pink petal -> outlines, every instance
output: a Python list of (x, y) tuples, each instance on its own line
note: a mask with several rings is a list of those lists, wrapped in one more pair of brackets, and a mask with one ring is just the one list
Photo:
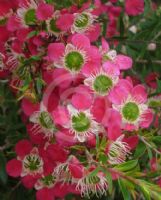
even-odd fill
[(82, 70), (82, 74), (87, 77), (89, 77), (91, 74), (97, 72), (95, 71), (99, 71), (100, 67), (100, 65), (97, 65), (99, 64), (92, 62), (94, 61), (90, 61), (88, 62), (83, 66)]
[(22, 178), (21, 179), (23, 185), (28, 189), (32, 189), (34, 186), (37, 180), (37, 179), (33, 177), (35, 176), (28, 175)]
[(125, 11), (128, 15), (132, 16), (136, 16), (142, 13), (143, 13), (144, 9), (144, 0), (125, 0)]
[(115, 64), (116, 62), (119, 66), (120, 70), (124, 70), (128, 69), (132, 67), (132, 63), (133, 63), (131, 58), (127, 56), (121, 55), (117, 55), (117, 57), (115, 59)]
[(71, 160), (70, 161), (69, 165), (69, 169), (71, 173), (74, 178), (82, 178), (84, 170), (84, 167), (83, 166), (76, 157), (73, 156)]
[(119, 66), (110, 61), (107, 61), (103, 64), (103, 68), (109, 75), (114, 76), (119, 76), (120, 74)]
[(27, 124), (27, 132), (29, 135), (30, 139), (32, 143), (37, 145), (41, 145), (45, 144), (46, 141), (44, 137), (44, 133), (41, 133), (35, 134), (33, 127), (34, 125), (30, 123), (31, 124)]
[(52, 74), (53, 83), (57, 86), (59, 86), (59, 88), (69, 88), (73, 80), (73, 75), (72, 77), (71, 73), (66, 70), (62, 68), (57, 68), (56, 70), (55, 68)]
[(18, 29), (16, 32), (17, 39), (21, 42), (25, 42), (26, 38), (27, 40), (27, 35), (29, 34), (31, 30), (28, 28), (20, 28), (22, 29)]
[(52, 15), (54, 11), (54, 7), (52, 5), (44, 3), (40, 3), (37, 9), (36, 13), (37, 19), (43, 21), (43, 20), (47, 20), (48, 18), (52, 17)]
[(89, 49), (90, 47), (90, 42), (89, 38), (82, 34), (76, 34), (72, 37), (72, 41), (73, 45), (77, 46), (79, 48)]
[(74, 17), (73, 14), (67, 14), (69, 13), (65, 14), (62, 14), (57, 21), (56, 24), (59, 29), (63, 31), (68, 31), (71, 27), (74, 21)]
[(125, 125), (124, 123), (123, 129), (129, 131), (133, 131), (138, 129), (138, 127), (132, 124), (126, 123)]
[(95, 46), (91, 46), (91, 47), (89, 50), (88, 48), (87, 55), (89, 58), (89, 60), (97, 63), (101, 63), (102, 56), (101, 55), (99, 49)]
[(102, 49), (104, 52), (108, 52), (110, 49), (108, 42), (107, 42), (103, 37), (101, 41), (102, 43)]
[(67, 158), (67, 153), (62, 147), (57, 144), (52, 144), (47, 147), (48, 158), (52, 160), (54, 162), (65, 162)]
[(55, 136), (56, 136), (56, 139), (57, 143), (61, 145), (62, 146), (68, 146), (66, 147), (70, 146), (74, 146), (72, 145), (76, 144), (77, 141), (73, 134), (70, 133), (68, 129), (62, 129), (64, 130), (59, 130), (61, 131), (57, 132)]
[(28, 153), (29, 154), (32, 149), (32, 145), (29, 141), (24, 139), (25, 140), (20, 140), (16, 145), (15, 150), (17, 155), (21, 158), (25, 157)]
[(7, 29), (12, 32), (16, 31), (16, 30), (20, 29), (21, 25), (16, 16), (14, 15), (10, 17), (7, 22)]
[(121, 117), (120, 113), (112, 109), (110, 111), (108, 125), (108, 132), (107, 134), (109, 139), (114, 141), (119, 137), (120, 137), (122, 133), (121, 130)]
[(89, 109), (92, 104), (93, 99), (91, 93), (90, 95), (90, 91), (88, 91), (88, 89), (84, 87), (79, 87), (76, 89), (76, 93), (74, 94), (73, 95), (71, 101), (74, 107), (78, 109), (83, 110)]
[(123, 141), (127, 143), (128, 143), (129, 146), (131, 150), (135, 149), (137, 146), (139, 141), (138, 136), (131, 136), (127, 138), (126, 136), (123, 140)]
[(147, 101), (147, 97), (146, 88), (142, 85), (138, 85), (134, 87), (132, 91), (132, 95), (138, 103), (145, 103)]
[(13, 177), (19, 177), (22, 171), (22, 165), (21, 161), (20, 161), (16, 159), (13, 159), (9, 161), (8, 162), (6, 166), (6, 170), (8, 174), (9, 175)]
[(86, 32), (87, 37), (89, 38), (91, 42), (95, 42), (98, 38), (99, 37), (101, 32), (101, 28), (100, 24), (96, 23), (98, 24), (95, 24), (92, 28), (91, 30), (90, 28), (90, 30)]
[(105, 115), (106, 109), (106, 102), (105, 98), (98, 97), (96, 98), (95, 98), (91, 111), (93, 115), (97, 122), (100, 122), (98, 123), (102, 122), (103, 119)]
[(55, 123), (63, 126), (64, 125), (69, 123), (70, 117), (68, 111), (65, 107), (61, 106), (58, 106), (52, 113), (52, 115), (54, 122)]
[(63, 55), (65, 48), (64, 44), (62, 43), (51, 43), (48, 47), (48, 56), (50, 61), (55, 61), (59, 60), (62, 55)]
[(37, 191), (36, 196), (36, 200), (55, 200), (55, 199), (52, 189), (47, 188), (43, 188), (43, 189)]
[(153, 120), (154, 115), (153, 114), (152, 110), (151, 109), (147, 109), (145, 112), (145, 113), (142, 114), (141, 119), (142, 119), (140, 123), (140, 126), (144, 128), (148, 128), (151, 124)]
[(128, 95), (129, 95), (131, 90), (132, 90), (132, 86), (130, 82), (124, 79), (120, 80), (116, 87), (112, 90), (110, 92), (108, 97), (110, 101), (114, 104), (118, 104), (118, 105), (122, 103), (123, 101), (127, 99)]
[(33, 103), (27, 99), (24, 98), (21, 103), (21, 107), (23, 111), (25, 114), (25, 115), (29, 116), (33, 114), (34, 112), (39, 110), (39, 105), (40, 107), (39, 103), (33, 104), (35, 103)]

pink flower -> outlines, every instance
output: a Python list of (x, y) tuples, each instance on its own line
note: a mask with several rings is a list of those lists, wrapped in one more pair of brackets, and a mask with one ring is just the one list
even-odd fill
[(144, 0), (125, 0), (125, 11), (128, 15), (132, 16), (136, 16), (144, 12)]
[(134, 87), (132, 85), (129, 81), (125, 80), (120, 80), (119, 84), (114, 89), (110, 94), (109, 98), (113, 104), (113, 108), (119, 112), (121, 116), (123, 125), (125, 125), (123, 127), (128, 130), (138, 129), (140, 127), (147, 128), (151, 123), (153, 119), (153, 114), (151, 110), (148, 107), (146, 103), (147, 101), (147, 94), (145, 89), (143, 85), (138, 85)]
[(37, 177), (41, 174), (42, 174), (44, 169), (43, 170), (44, 161), (42, 157), (40, 157), (38, 149), (36, 147), (32, 147), (30, 142), (29, 142), (26, 140), (21, 140), (23, 141), (19, 141), (16, 146), (17, 159), (12, 159), (14, 160), (9, 161), (6, 167), (7, 171), (10, 175), (14, 177), (18, 177), (19, 176), (24, 177), (28, 176), (28, 178), (26, 178), (25, 183), (30, 187), (27, 183), (31, 179), (34, 177), (36, 178)]
[(36, 14), (36, 15), (38, 19), (39, 20), (43, 21), (49, 19), (47, 18), (51, 18), (54, 12), (54, 7), (52, 5), (44, 3), (40, 3), (37, 9)]
[(99, 65), (101, 60), (99, 59), (101, 58), (97, 49), (98, 48), (95, 48), (91, 47), (89, 39), (85, 36), (81, 34), (75, 34), (71, 39), (71, 43), (67, 43), (66, 48), (63, 43), (54, 43), (49, 45), (48, 48), (48, 58), (49, 60), (54, 62), (55, 66), (62, 68), (63, 67), (67, 70), (73, 74), (76, 74), (80, 72), (84, 73), (88, 73), (86, 72), (89, 71), (90, 65)]
[(112, 90), (117, 84), (119, 79), (120, 70), (119, 70), (118, 66), (108, 61), (106, 61), (102, 66), (100, 69), (95, 69), (95, 71), (93, 66), (93, 72), (89, 77), (84, 80), (85, 85), (89, 86), (91, 90), (93, 90), (97, 95), (106, 96), (107, 94), (107, 97)]

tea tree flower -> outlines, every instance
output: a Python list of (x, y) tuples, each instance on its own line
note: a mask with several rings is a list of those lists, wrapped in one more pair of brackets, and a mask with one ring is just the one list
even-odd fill
[(98, 134), (101, 129), (98, 124), (93, 118), (92, 113), (91, 115), (90, 110), (80, 111), (69, 105), (68, 108), (68, 110), (70, 114), (70, 124), (68, 125), (70, 130), (80, 142), (82, 142), (86, 141), (87, 137), (89, 137), (90, 134)]
[(146, 103), (147, 99), (147, 95), (145, 89), (142, 85), (138, 85), (134, 87), (132, 86), (130, 82), (126, 81), (120, 81), (120, 82), (119, 86), (112, 91), (110, 95), (112, 95), (110, 97), (113, 103), (113, 108), (117, 110), (121, 115), (122, 119), (122, 122), (125, 128), (130, 129), (139, 128), (139, 126), (144, 127), (148, 127), (152, 121), (153, 117), (152, 111), (149, 109)]
[(36, 23), (36, 14), (37, 4), (35, 0), (29, 0), (31, 1), (27, 1), (27, 3), (22, 5), (21, 8), (20, 7), (17, 11), (17, 16), (21, 23), (23, 27), (29, 27), (27, 26), (32, 25)]
[(76, 189), (80, 191), (82, 196), (85, 197), (89, 197), (87, 198), (91, 197), (89, 196), (94, 194), (98, 197), (99, 197), (106, 194), (108, 187), (108, 183), (106, 179), (102, 173), (98, 173), (98, 174), (93, 176), (89, 174), (88, 176), (88, 174), (83, 177), (79, 180), (78, 181)]
[(110, 146), (109, 144), (108, 157), (109, 160), (107, 161), (111, 164), (116, 164), (114, 165), (119, 164), (125, 162), (126, 159), (130, 153), (130, 149), (129, 145), (125, 142), (122, 141), (123, 137), (121, 135), (120, 137), (116, 139), (116, 141), (111, 142)]
[(34, 149), (30, 152), (31, 153), (27, 155), (23, 158), (22, 163), (22, 172), (21, 176), (24, 176), (30, 174), (30, 175), (33, 174), (37, 174), (39, 173), (40, 175), (43, 171), (43, 161), (41, 157), (40, 157), (36, 148)]
[(84, 83), (90, 87), (93, 91), (99, 95), (100, 95), (104, 96), (109, 94), (109, 93), (115, 86), (118, 83), (119, 77), (120, 72), (118, 68), (113, 65), (110, 65), (112, 64), (107, 62), (103, 64), (102, 69), (100, 69), (97, 73), (97, 71), (88, 78), (84, 80)]
[(90, 30), (91, 29), (92, 29), (94, 21), (96, 20), (96, 16), (89, 12), (89, 11), (85, 11), (81, 13), (76, 13), (74, 16), (74, 21), (73, 25), (71, 29), (72, 33), (76, 32), (79, 33), (83, 33)]
[(56, 131), (56, 128), (53, 121), (51, 116), (49, 112), (45, 111), (40, 111), (38, 112), (34, 112), (30, 117), (30, 121), (35, 124), (34, 125), (32, 129), (35, 134), (43, 132), (45, 136), (45, 137), (49, 137), (49, 138), (53, 136), (53, 135)]

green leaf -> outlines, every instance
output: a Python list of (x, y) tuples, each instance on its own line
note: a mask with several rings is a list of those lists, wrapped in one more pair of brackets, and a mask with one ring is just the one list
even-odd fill
[(103, 164), (107, 163), (108, 157), (107, 159), (107, 155), (105, 153), (101, 152), (100, 154), (99, 152), (99, 162), (103, 163)]
[(137, 167), (138, 165), (138, 160), (131, 160), (129, 161), (128, 161), (119, 165), (115, 166), (114, 168), (115, 168), (123, 172), (130, 171)]
[(131, 196), (123, 180), (121, 179), (119, 179), (118, 182), (123, 196), (124, 200), (131, 200)]
[(38, 33), (38, 31), (32, 31), (28, 34), (27, 39), (29, 39), (37, 35)]
[(6, 184), (7, 182), (8, 177), (5, 169), (6, 164), (6, 160), (4, 155), (1, 151), (0, 153), (0, 182), (1, 180), (2, 184)]
[(144, 154), (146, 150), (146, 146), (143, 142), (139, 142), (139, 143), (136, 150), (134, 154), (134, 158), (136, 159), (140, 157)]
[(148, 154), (150, 161), (153, 157), (152, 149), (148, 147), (147, 148)]
[(146, 187), (142, 186), (140, 186), (140, 188), (146, 200), (151, 200), (150, 194), (150, 190), (149, 192), (148, 189)]
[(124, 37), (125, 28), (124, 23), (123, 16), (124, 18), (124, 13), (121, 13), (119, 20), (119, 24), (120, 28), (119, 26), (120, 32), (120, 37)]
[(157, 91), (155, 92), (160, 93), (161, 93), (161, 80), (158, 80), (157, 78)]
[(91, 172), (88, 176), (88, 177), (92, 177), (97, 175), (100, 170), (100, 167), (97, 167), (96, 169)]
[(161, 145), (161, 136), (154, 136), (152, 139), (153, 142), (157, 145)]

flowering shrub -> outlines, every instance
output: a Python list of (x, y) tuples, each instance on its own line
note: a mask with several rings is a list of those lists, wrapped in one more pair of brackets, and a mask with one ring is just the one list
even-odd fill
[[(20, 101), (21, 113), (21, 118), (27, 130), (27, 134), (16, 140), (15, 153), (6, 164), (6, 170), (9, 176), (19, 178), (22, 185), (29, 190), (36, 191), (36, 200), (53, 200), (58, 198), (62, 199), (71, 194), (79, 198), (100, 198), (106, 196), (117, 199), (152, 199), (161, 200), (160, 156), (161, 154), (160, 147), (161, 142), (160, 129), (161, 86), (159, 73), (149, 73), (144, 84), (133, 67), (136, 61), (143, 63), (147, 60), (138, 60), (135, 52), (128, 47), (129, 55), (120, 48), (119, 38), (123, 38), (127, 35), (135, 35), (139, 29), (147, 29), (143, 25), (137, 28), (134, 16), (138, 17), (149, 8), (148, 1), (138, 0), (125, 0), (124, 2), (115, 0), (105, 1), (65, 1), (59, 2), (51, 0), (42, 1), (30, 0), (5, 1), (0, 0), (0, 28), (1, 32), (0, 39), (0, 78), (7, 81), (9, 87), (16, 99)], [(146, 51), (155, 50), (155, 43), (149, 43)], [(134, 22), (129, 26), (125, 22), (130, 23), (130, 17)], [(153, 17), (160, 16), (159, 10)], [(145, 48), (140, 53), (145, 54)], [(139, 24), (145, 23), (142, 19)], [(128, 26), (128, 32), (124, 31)], [(157, 37), (161, 36), (160, 31)]]

